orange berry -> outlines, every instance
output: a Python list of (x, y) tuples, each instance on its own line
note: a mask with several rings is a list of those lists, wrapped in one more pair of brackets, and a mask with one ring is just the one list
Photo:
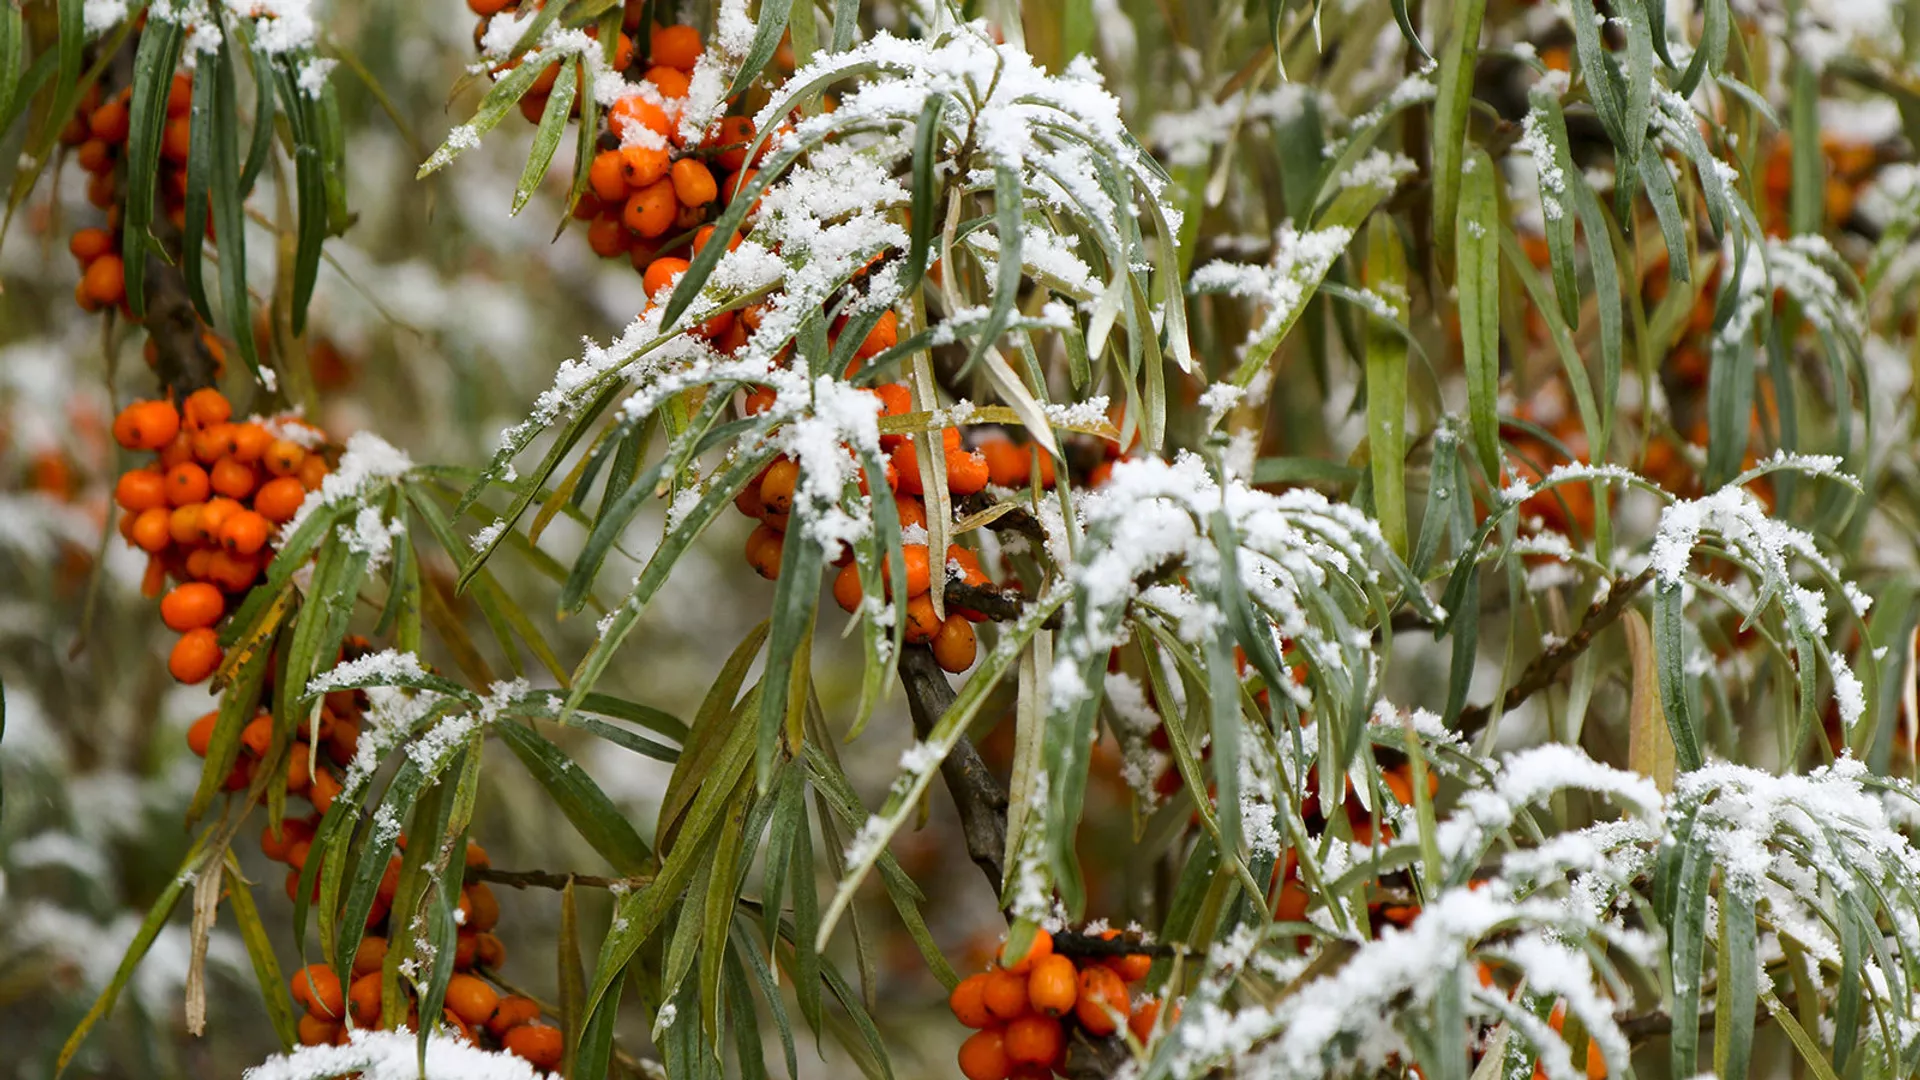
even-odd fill
[(611, 129), (625, 143), (639, 143), (645, 138), (640, 133), (643, 129), (665, 138), (671, 130), (670, 120), (662, 109), (639, 94), (633, 94), (619, 100), (609, 109), (608, 122)]
[(244, 508), (236, 501), (230, 498), (222, 497), (211, 499), (203, 504), (196, 520), (196, 526), (199, 542), (205, 544), (216, 544), (219, 531), (227, 519)]
[(172, 443), (180, 429), (180, 416), (171, 403), (164, 401), (140, 401), (130, 404), (115, 417), (112, 429), (116, 441), (125, 449), (158, 451)]
[(855, 351), (856, 359), (869, 359), (893, 347), (898, 341), (898, 328), (897, 317), (894, 311), (888, 310), (883, 314)]
[(782, 533), (763, 522), (750, 535), (745, 546), (746, 561), (763, 577), (769, 580), (775, 580), (779, 577), (784, 541)]
[(1141, 953), (1131, 953), (1123, 956), (1108, 958), (1103, 962), (1126, 982), (1131, 983), (1145, 979), (1150, 972), (1152, 965), (1152, 956)]
[(935, 616), (929, 593), (910, 598), (907, 607), (907, 621), (903, 639), (909, 644), (924, 644), (930, 642), (941, 630), (944, 622)]
[(1028, 979), (1025, 975), (1005, 970), (991, 971), (983, 993), (983, 1001), (988, 1011), (998, 1020), (1003, 1022), (1012, 1020), (1029, 1012)]
[(660, 179), (632, 193), (625, 203), (622, 213), (622, 221), (628, 229), (643, 238), (652, 239), (661, 236), (671, 227), (678, 206), (670, 180)]
[(295, 475), (307, 456), (305, 448), (289, 439), (275, 439), (267, 447), (261, 458), (269, 473), (276, 477), (287, 478)]
[[(306, 743), (295, 742), (288, 759), (286, 774), (286, 789), (289, 793), (296, 794), (304, 793), (311, 783), (312, 775), (309, 764), (309, 751)], [(300, 865), (304, 866), (304, 858)]]
[(192, 80), (190, 73), (180, 72), (174, 75), (171, 81), (165, 110), (168, 117), (184, 116), (191, 106)]
[(213, 629), (203, 627), (185, 632), (171, 650), (168, 663), (169, 670), (175, 679), (184, 684), (196, 684), (210, 676), (218, 667), (224, 656)]
[(1138, 1006), (1129, 1018), (1128, 1024), (1129, 1030), (1136, 1040), (1143, 1044), (1148, 1043), (1162, 1007), (1162, 1002), (1158, 999), (1149, 999)]
[(543, 1023), (526, 1023), (509, 1029), (501, 1039), (504, 1049), (526, 1060), (537, 1068), (551, 1069), (560, 1064), (564, 1050), (564, 1038), (559, 1029)]
[(687, 73), (692, 72), (703, 50), (699, 32), (695, 27), (683, 25), (655, 26), (650, 33), (649, 57), (654, 64), (661, 65)]
[(666, 147), (650, 147), (634, 145), (625, 147), (619, 151), (622, 181), (626, 189), (637, 189), (646, 187), (669, 176), (670, 157)]
[(967, 495), (977, 493), (985, 488), (991, 476), (986, 459), (976, 451), (949, 451), (946, 457), (946, 468), (949, 491), (955, 495)]
[(231, 425), (223, 422), (205, 427), (194, 431), (191, 436), (192, 449), (195, 460), (204, 465), (210, 466), (225, 456), (230, 442), (229, 431)]
[(307, 1009), (309, 1015), (326, 1020), (336, 1019), (344, 1016), (344, 1002), (341, 983), (331, 967), (325, 964), (313, 964), (294, 974), (290, 982), (293, 998)]
[(215, 493), (236, 499), (242, 499), (251, 494), (257, 484), (257, 474), (253, 467), (227, 455), (216, 461), (209, 472), (210, 485)]
[(958, 1063), (962, 1073), (969, 1080), (1006, 1080), (1010, 1073), (1012, 1064), (1002, 1030), (989, 1028), (975, 1033), (962, 1044), (958, 1054)]
[(218, 391), (208, 387), (194, 392), (185, 399), (182, 408), (187, 427), (191, 430), (200, 430), (228, 421), (232, 412), (230, 402)]
[(275, 861), (284, 861), (292, 845), (301, 840), (311, 840), (313, 833), (312, 826), (302, 819), (294, 818), (285, 818), (278, 824), (277, 833), (275, 823), (269, 822), (263, 828), (260, 844), (263, 854)]
[(985, 992), (992, 977), (991, 973), (976, 973), (960, 981), (949, 995), (949, 1006), (956, 1019), (966, 1027), (978, 1029), (986, 1028), (993, 1023), (993, 1015), (987, 1008), (985, 1001)]
[(1002, 967), (1015, 974), (1029, 974), (1034, 963), (1053, 954), (1053, 944), (1051, 934), (1043, 928), (1035, 928), (1033, 936), (1025, 953), (1017, 958), (1010, 959), (1007, 950), (1008, 943), (1003, 943), (998, 959)]
[(718, 151), (713, 160), (722, 169), (728, 172), (737, 172), (745, 165), (747, 147), (754, 139), (755, 129), (751, 120), (745, 116), (724, 117), (702, 143), (703, 148)]
[(836, 603), (849, 613), (855, 612), (861, 604), (863, 593), (857, 564), (849, 563), (836, 574), (833, 586), (833, 595)]
[(654, 259), (643, 275), (643, 287), (649, 299), (658, 302), (664, 302), (666, 293), (672, 286), (676, 278), (687, 270), (690, 264), (684, 259), (668, 257)]
[(590, 249), (601, 258), (612, 258), (627, 252), (633, 240), (619, 214), (595, 219), (588, 227), (587, 236)]
[(627, 193), (620, 151), (616, 150), (604, 150), (594, 157), (589, 168), (589, 183), (593, 194), (608, 204), (624, 201)]
[(273, 722), (270, 714), (263, 712), (256, 716), (245, 725), (241, 733), (240, 740), (245, 749), (257, 757), (264, 757), (270, 748), (273, 737)]
[(306, 793), (309, 800), (318, 811), (325, 813), (343, 790), (342, 784), (327, 771), (323, 770), (314, 775)]
[(211, 482), (207, 471), (198, 463), (189, 461), (175, 465), (165, 475), (166, 500), (175, 507), (184, 507), (205, 502), (211, 494)]
[[(374, 1027), (378, 1025), (382, 1009), (382, 976), (378, 968), (364, 973), (359, 972), (356, 959), (356, 975), (349, 988), (348, 999), (355, 1023), (362, 1027)], [(362, 942), (377, 940), (383, 945), (381, 951), (384, 958), (385, 939), (368, 938)]]
[(902, 436), (891, 449), (889, 459), (897, 474), (897, 489), (901, 494), (918, 496), (924, 494), (924, 487), (920, 473), (915, 443), (911, 437)]
[(1003, 487), (1022, 487), (1028, 484), (1031, 474), (1031, 461), (1028, 449), (1004, 437), (986, 440), (976, 450), (985, 459), (988, 468), (989, 480), (992, 484)]
[(184, 430), (159, 451), (159, 463), (163, 469), (170, 469), (176, 466), (193, 460), (191, 436)]
[(109, 253), (101, 256), (88, 265), (82, 279), (87, 294), (93, 302), (104, 307), (120, 304), (125, 298), (125, 285), (123, 264), (120, 255)]
[[(925, 544), (904, 544), (902, 550), (906, 576), (906, 587), (909, 598), (920, 596), (930, 590), (931, 571), (928, 550)], [(883, 580), (891, 588), (891, 578), (888, 564), (883, 564)]]
[(206, 757), (218, 720), (218, 709), (204, 714), (193, 723), (187, 731), (186, 740), (191, 752), (200, 757)]
[(693, 158), (683, 158), (671, 166), (671, 178), (678, 201), (684, 206), (697, 207), (705, 206), (717, 197), (718, 191), (717, 185), (710, 171), (705, 164)]
[(757, 169), (743, 169), (731, 175), (722, 186), (722, 194), (729, 205), (747, 186), (751, 184), (757, 175)]
[(760, 499), (766, 510), (780, 514), (790, 514), (799, 476), (799, 468), (796, 462), (789, 459), (781, 459), (774, 462), (767, 470), (759, 486)]
[(122, 474), (116, 482), (115, 493), (115, 502), (125, 510), (137, 512), (153, 508), (164, 507), (167, 503), (164, 478), (156, 469), (135, 469)]
[(977, 638), (971, 621), (957, 609), (950, 611), (931, 642), (931, 647), (937, 663), (946, 672), (958, 674), (971, 668), (977, 656)]
[(1013, 1061), (1039, 1065), (1050, 1065), (1059, 1057), (1064, 1045), (1060, 1021), (1050, 1016), (1028, 1014), (1010, 1022), (1005, 1030), (1004, 1043), (1007, 1054)]
[[(334, 1044), (341, 1030), (341, 1026), (337, 1023), (311, 1015), (302, 1015), (297, 1022), (297, 1033), (300, 1044), (304, 1046), (321, 1046)], [(294, 880), (297, 884), (297, 874)]]
[(94, 111), (89, 119), (90, 135), (108, 144), (116, 144), (126, 141), (130, 126), (130, 114), (127, 104), (116, 98), (106, 102)]
[(237, 555), (222, 548), (212, 552), (207, 565), (207, 579), (230, 593), (240, 593), (250, 588), (257, 578), (261, 568), (261, 557)]
[(475, 959), (478, 965), (497, 970), (505, 963), (505, 948), (499, 937), (490, 932), (482, 932), (476, 935)]
[(494, 989), (481, 979), (472, 975), (456, 974), (449, 981), (445, 997), (446, 1007), (450, 1009), (466, 1023), (472, 1025), (484, 1024), (490, 1019), (499, 1002), (499, 996)]
[(177, 163), (184, 163), (190, 154), (191, 144), (191, 116), (185, 113), (168, 118), (162, 134), (161, 153), (166, 160)]
[(89, 138), (81, 143), (75, 155), (76, 160), (82, 169), (98, 178), (110, 173), (114, 165), (113, 152), (105, 141), (95, 138)]
[(228, 431), (228, 442), (227, 455), (240, 463), (251, 464), (260, 460), (274, 441), (274, 437), (263, 427), (257, 423), (245, 422), (231, 425)]
[(218, 540), (225, 550), (235, 555), (252, 556), (264, 547), (272, 527), (262, 514), (249, 510), (244, 510), (230, 516), (221, 527)]
[(169, 525), (170, 513), (166, 508), (154, 507), (134, 515), (128, 533), (128, 538), (136, 547), (155, 555), (167, 548), (171, 542)]
[(160, 609), (163, 622), (172, 630), (183, 632), (215, 625), (224, 613), (225, 603), (217, 588), (201, 582), (190, 582), (176, 587), (161, 600)]
[(663, 97), (671, 99), (685, 98), (690, 89), (690, 77), (680, 70), (655, 63), (643, 75), (644, 80), (653, 83)]
[(1090, 1034), (1102, 1037), (1113, 1033), (1129, 1016), (1129, 1002), (1125, 985), (1117, 974), (1105, 966), (1089, 965), (1080, 972), (1075, 1015), (1081, 1024)]
[(487, 1022), (488, 1029), (497, 1038), (503, 1038), (511, 1029), (536, 1021), (540, 1015), (540, 1007), (529, 998), (515, 995), (501, 998), (492, 1016)]
[(84, 267), (98, 257), (111, 251), (114, 245), (112, 235), (103, 229), (95, 227), (78, 229), (69, 239), (69, 251)]
[(303, 487), (310, 492), (319, 489), (323, 480), (331, 470), (323, 456), (319, 454), (309, 454), (300, 467), (297, 475)]
[(1077, 972), (1071, 959), (1057, 954), (1050, 954), (1034, 961), (1028, 977), (1028, 994), (1032, 1008), (1048, 1016), (1061, 1016), (1071, 1010), (1077, 997)]
[(924, 503), (921, 499), (908, 495), (896, 497), (896, 513), (901, 530), (917, 526), (924, 529), (928, 525)]
[(470, 912), (464, 926), (477, 932), (491, 931), (498, 923), (500, 911), (498, 901), (489, 886), (483, 882), (475, 882), (467, 887), (466, 891), (470, 900)]

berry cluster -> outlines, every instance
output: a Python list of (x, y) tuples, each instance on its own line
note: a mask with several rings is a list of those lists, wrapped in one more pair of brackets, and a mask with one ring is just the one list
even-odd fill
[(113, 497), (124, 512), (119, 525), (122, 538), (150, 555), (142, 591), (159, 597), (169, 578), (178, 583), (160, 599), (161, 617), (168, 627), (182, 635), (169, 656), (169, 670), (181, 683), (197, 683), (212, 675), (223, 658), (214, 628), (230, 609), (230, 601), (249, 591), (270, 559), (275, 528), (294, 517), (309, 492), (316, 490), (331, 469), (323, 453), (324, 436), (317, 429), (293, 419), (231, 422), (232, 404), (215, 389), (201, 389), (188, 396), (178, 409), (168, 400), (137, 401), (124, 409), (114, 421), (113, 436), (123, 448), (153, 452), (156, 460), (121, 474)]
[[(106, 227), (89, 226), (77, 230), (69, 240), (70, 251), (82, 267), (82, 277), (76, 288), (76, 302), (88, 312), (118, 307), (125, 313), (126, 293), (120, 236), (122, 213), (115, 174), (130, 133), (131, 88), (125, 88), (105, 99), (98, 84), (90, 87), (60, 135), (61, 143), (75, 148), (75, 159), (90, 176), (87, 188), (88, 202), (106, 212)], [(174, 76), (166, 104), (167, 118), (161, 145), (163, 164), (159, 189), (167, 214), (176, 229), (183, 229), (192, 84), (190, 76), (182, 72)]]
[[(528, 997), (501, 993), (474, 969), (497, 970), (504, 960), (505, 948), (492, 930), (499, 920), (498, 902), (484, 882), (471, 882), (461, 889), (459, 900), (460, 927), (454, 962), (455, 971), (446, 986), (441, 1021), (445, 1030), (473, 1045), (488, 1044), (517, 1055), (543, 1070), (560, 1064), (564, 1039), (558, 1028), (540, 1021), (541, 1007)], [(382, 980), (390, 946), (386, 924), (397, 887), (401, 860), (396, 854), (390, 861), (369, 916), (369, 933), (357, 947), (346, 983), (329, 964), (313, 964), (296, 973), (289, 982), (292, 996), (305, 1010), (297, 1028), (302, 1045), (346, 1044), (349, 1027), (378, 1028), (387, 1009)], [(303, 862), (312, 833), (311, 823), (289, 818), (277, 834), (271, 824), (262, 837), (262, 848), (272, 857)], [(418, 1030), (418, 1004), (404, 980), (395, 981), (403, 1008), (392, 1009), (407, 1030)], [(468, 870), (489, 866), (486, 851), (470, 840), (463, 859)]]
[[(1140, 953), (1077, 960), (1056, 952), (1051, 934), (1040, 928), (1026, 954), (1013, 961), (1003, 951), (995, 968), (963, 979), (953, 990), (948, 1001), (956, 1020), (977, 1031), (960, 1046), (957, 1063), (967, 1080), (1041, 1080), (1064, 1069), (1068, 1038), (1075, 1025), (1093, 1038), (1112, 1036), (1124, 1024), (1143, 1045), (1152, 1038), (1162, 1001), (1147, 997), (1135, 1005), (1126, 986), (1147, 977), (1152, 958)], [(1108, 929), (1097, 936), (1109, 942), (1120, 937), (1119, 931)]]

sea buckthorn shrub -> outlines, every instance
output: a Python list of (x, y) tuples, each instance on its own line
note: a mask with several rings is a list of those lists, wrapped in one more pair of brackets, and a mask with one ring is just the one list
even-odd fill
[[(78, 53), (37, 52), (53, 91), (29, 140), (29, 165), (69, 148), (102, 220), (70, 232), (80, 305), (105, 331), (145, 318), (155, 362), (109, 428), (126, 455), (110, 496), (172, 644), (169, 673), (216, 696), (185, 738), (203, 762), (187, 813), (197, 837), (149, 918), (191, 908), (190, 956), (225, 919), (238, 928), (279, 1047), (250, 1076), (767, 1075), (809, 1038), (837, 1072), (1015, 1078), (1913, 1075), (1916, 818), (1915, 295), (1914, 13), (1883, 0), (1766, 5), (1481, 1), (1375, 5), (826, 5), (470, 0), (450, 40), (467, 64), (443, 141), (417, 167), (467, 217), (545, 215), (556, 253), (499, 272), (574, 274), (627, 322), (593, 327), (479, 458), (421, 466), (371, 430), (331, 440), (300, 418), (316, 381), (298, 361), (319, 243), (354, 223), (338, 179), (340, 105), (292, 1), (136, 13)], [(242, 235), (263, 221), (273, 174), (279, 279), (255, 333)], [(286, 892), (264, 920), (234, 849), (254, 829)], [(72, 1062), (155, 938), (138, 936), (56, 1063)], [(474, 835), (498, 819), (540, 840), (488, 844), (537, 863), (499, 868)], [(272, 111), (239, 135), (242, 68)], [(198, 973), (185, 982), (188, 1028), (208, 1023)], [(34, 463), (40, 491), (75, 490), (53, 460)], [(550, 917), (501, 919), (508, 887)]]

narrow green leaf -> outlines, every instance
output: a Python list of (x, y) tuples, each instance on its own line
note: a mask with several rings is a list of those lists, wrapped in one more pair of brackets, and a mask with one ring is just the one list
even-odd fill
[(560, 74), (543, 110), (527, 162), (517, 185), (509, 213), (516, 216), (530, 199), (547, 173), (567, 126), (577, 92), (579, 61), (578, 56), (570, 56), (563, 62)]
[[(756, 18), (754, 39), (727, 92), (729, 97), (742, 93), (758, 78), (777, 50), (781, 39), (787, 29), (792, 0), (761, 0)], [(812, 18), (811, 7), (804, 12), (804, 17)]]
[[(475, 146), (512, 111), (547, 66), (540, 52), (526, 54), (518, 65), (493, 84), (468, 122), (451, 130), (446, 139), (420, 167), (415, 179), (423, 179), (447, 165), (458, 155)], [(565, 4), (547, 5), (536, 16), (534, 22), (550, 21)], [(528, 34), (532, 34), (535, 28), (529, 27)]]
[(152, 221), (161, 142), (167, 119), (166, 106), (171, 88), (173, 70), (178, 61), (184, 32), (179, 24), (169, 20), (153, 20), (142, 34), (135, 58), (127, 147), (126, 196), (122, 234), (122, 256), (127, 300), (134, 317), (144, 317), (146, 311), (144, 277), (149, 230)]
[(252, 325), (246, 271), (244, 197), (239, 188), (241, 163), (239, 159), (237, 93), (232, 35), (223, 36), (214, 59), (212, 112), (193, 125), (191, 140), (208, 139), (211, 153), (210, 193), (221, 282), (220, 328), (235, 345), (256, 379), (263, 379)]
[(527, 724), (500, 722), (492, 728), (547, 791), (568, 820), (588, 843), (624, 876), (645, 873), (652, 861), (651, 851), (630, 822), (594, 780), (558, 748)]
[(1383, 534), (1395, 553), (1404, 558), (1408, 550), (1404, 471), (1407, 362), (1408, 351), (1405, 337), (1384, 324), (1405, 324), (1407, 317), (1407, 268), (1405, 251), (1396, 224), (1391, 217), (1375, 216), (1368, 230), (1365, 278), (1369, 289), (1392, 311), (1391, 320), (1378, 311), (1369, 317), (1366, 341), (1367, 428), (1375, 510)]
[(1455, 233), (1456, 253), (1455, 270), (1471, 432), (1484, 474), (1496, 481), (1500, 474), (1500, 444), (1497, 408), (1500, 356), (1500, 292), (1498, 239), (1499, 219), (1497, 179), (1491, 157), (1475, 146), (1461, 164), (1462, 173)]
[(1719, 897), (1719, 935), (1717, 963), (1714, 1053), (1714, 1075), (1721, 1080), (1746, 1080), (1751, 1062), (1758, 993), (1756, 923), (1753, 902), (1736, 889), (1723, 887)]
[(1662, 706), (1673, 740), (1676, 763), (1680, 771), (1685, 772), (1700, 768), (1704, 762), (1688, 689), (1690, 678), (1686, 672), (1687, 648), (1682, 609), (1682, 589), (1676, 585), (1658, 587), (1654, 604), (1653, 636)]
[[(1455, 24), (1443, 56), (1434, 106), (1432, 155), (1434, 242), (1443, 265), (1450, 263), (1454, 250), (1458, 208), (1462, 186), (1463, 150), (1469, 106), (1473, 96), (1478, 43), (1487, 0), (1459, 0), (1451, 5)], [(1403, 23), (1403, 33), (1411, 28)]]
[(229, 849), (225, 857), (226, 894), (234, 913), (236, 922), (250, 959), (270, 1021), (283, 1049), (291, 1049), (298, 1041), (296, 1020), (292, 1013), (287, 987), (267, 930), (262, 921), (249, 886), (241, 876), (237, 861)]

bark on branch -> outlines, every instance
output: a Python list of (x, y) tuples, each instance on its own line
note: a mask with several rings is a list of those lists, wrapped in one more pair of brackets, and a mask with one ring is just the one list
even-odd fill
[[(969, 856), (981, 870), (998, 897), (1004, 877), (1007, 794), (968, 738), (961, 734), (940, 767), (942, 778), (956, 805)], [(929, 649), (910, 645), (900, 656), (899, 675), (906, 692), (916, 736), (924, 740), (955, 700), (955, 695)]]

